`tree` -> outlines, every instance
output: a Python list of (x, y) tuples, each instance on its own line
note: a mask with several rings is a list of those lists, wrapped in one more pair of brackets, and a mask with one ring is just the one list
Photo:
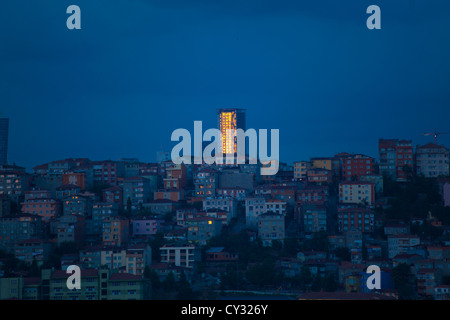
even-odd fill
[(400, 300), (406, 300), (413, 299), (415, 292), (414, 288), (412, 284), (413, 276), (411, 273), (409, 265), (405, 264), (406, 263), (402, 263), (395, 267), (392, 271), (392, 277), (394, 284), (395, 288), (398, 292)]
[(316, 275), (311, 285), (311, 289), (313, 292), (317, 292), (321, 290), (322, 286), (323, 279), (322, 278), (320, 275), (321, 274), (316, 274)]
[(130, 197), (128, 197), (127, 200), (127, 206), (126, 206), (127, 208), (126, 213), (127, 217), (131, 217), (132, 213), (132, 202)]
[(36, 260), (34, 256), (31, 264), (30, 271), (28, 275), (30, 277), (39, 277), (40, 275), (40, 271)]
[(196, 295), (192, 289), (190, 284), (187, 280), (186, 276), (184, 272), (182, 272), (180, 276), (180, 279), (177, 286), (178, 288), (178, 293), (176, 297), (177, 300), (191, 300), (196, 298)]
[(300, 275), (300, 281), (302, 290), (306, 290), (306, 289), (311, 283), (312, 279), (312, 275), (309, 267), (305, 264), (303, 264), (301, 268)]
[(324, 291), (329, 292), (333, 292), (337, 290), (338, 285), (336, 280), (334, 274), (330, 273), (326, 275), (323, 281), (323, 287)]
[(346, 247), (340, 247), (336, 249), (335, 252), (336, 257), (337, 257), (344, 261), (350, 261), (351, 259), (351, 255), (349, 249)]
[(170, 271), (166, 278), (162, 281), (162, 287), (165, 292), (167, 292), (174, 291), (176, 288), (176, 283), (174, 273), (171, 271)]
[(163, 233), (159, 232), (157, 233), (156, 233), (154, 237), (148, 242), (152, 250), (152, 260), (158, 262), (160, 261), (160, 248), (165, 244), (164, 235)]

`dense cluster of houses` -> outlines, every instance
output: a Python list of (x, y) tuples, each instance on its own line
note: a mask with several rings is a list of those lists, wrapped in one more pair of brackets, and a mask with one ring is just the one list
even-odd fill
[[(4, 277), (5, 259), (0, 259), (0, 299), (143, 299), (151, 297), (148, 280), (144, 276), (146, 268), (155, 272), (162, 279), (173, 273), (177, 280), (184, 274), (191, 283), (197, 283), (206, 276), (197, 272), (197, 264), (207, 265), (205, 273), (211, 278), (227, 271), (225, 267), (239, 260), (239, 256), (223, 247), (209, 247), (209, 241), (227, 229), (230, 233), (246, 231), (253, 241), (259, 241), (266, 247), (283, 246), (287, 238), (303, 241), (321, 233), (327, 235), (329, 246), (328, 251), (298, 252), (296, 256), (278, 259), (277, 266), (286, 277), (296, 277), (306, 265), (313, 276), (333, 274), (340, 286), (338, 291), (345, 293), (371, 293), (365, 284), (367, 277), (365, 271), (369, 265), (379, 265), (382, 271), (382, 288), (378, 293), (385, 296), (397, 297), (392, 276), (392, 269), (403, 263), (409, 265), (416, 280), (417, 297), (448, 299), (450, 287), (445, 280), (450, 274), (450, 245), (449, 228), (433, 216), (412, 221), (386, 220), (377, 208), (385, 208), (387, 204), (383, 188), (385, 179), (407, 184), (415, 174), (436, 180), (440, 188), (442, 206), (450, 206), (449, 151), (442, 145), (428, 144), (414, 148), (411, 141), (394, 139), (379, 139), (379, 160), (366, 155), (345, 153), (286, 164), (281, 162), (277, 175), (260, 176), (260, 164), (216, 165), (172, 164), (167, 153), (159, 152), (155, 163), (144, 163), (134, 159), (94, 161), (85, 158), (60, 160), (36, 166), (30, 174), (22, 166), (4, 165), (0, 168), (0, 249), (28, 265), (36, 264), (41, 270), (41, 277), (28, 277), (25, 271), (18, 270), (14, 276)], [(83, 292), (72, 292), (65, 287), (65, 270), (70, 265), (78, 265), (82, 270)], [(78, 253), (63, 254), (60, 258), (61, 270), (44, 268), (54, 249), (73, 242), (79, 248)], [(441, 238), (431, 240), (411, 232), (412, 223), (429, 223), (443, 230)], [(158, 235), (164, 236), (156, 259), (149, 242)], [(341, 247), (349, 251), (349, 259), (344, 260), (335, 253)]]

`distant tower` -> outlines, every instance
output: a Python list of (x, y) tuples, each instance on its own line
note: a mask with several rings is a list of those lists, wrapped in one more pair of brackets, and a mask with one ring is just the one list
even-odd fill
[(8, 140), (9, 120), (8, 118), (7, 118), (0, 118), (0, 165), (3, 165), (7, 163)]
[(233, 154), (233, 155), (237, 153), (237, 142), (236, 138), (226, 137), (226, 133), (228, 129), (236, 130), (237, 129), (241, 129), (246, 130), (245, 117), (245, 109), (229, 108), (223, 109), (217, 109), (218, 127), (222, 134), (222, 148), (223, 154)]

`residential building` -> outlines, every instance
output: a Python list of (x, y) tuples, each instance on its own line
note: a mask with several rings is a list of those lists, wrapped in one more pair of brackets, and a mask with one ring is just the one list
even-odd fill
[(442, 277), (442, 270), (432, 268), (432, 269), (419, 269), (416, 275), (417, 281), (417, 294), (425, 296), (433, 297), (435, 293), (435, 288), (440, 284)]
[(330, 170), (325, 169), (313, 168), (314, 169), (309, 169), (307, 172), (307, 179), (308, 183), (312, 184), (321, 185), (327, 185), (332, 183), (332, 171)]
[(450, 300), (450, 285), (439, 285), (434, 288), (434, 300)]
[(167, 199), (159, 199), (157, 200), (150, 201), (148, 202), (143, 204), (143, 208), (145, 208), (149, 210), (152, 214), (160, 214), (160, 215), (173, 212), (179, 207), (179, 203), (175, 201)]
[(0, 247), (5, 251), (9, 253), (14, 253), (16, 244), (22, 241), (26, 240), (43, 238), (44, 234), (42, 219), (42, 217), (25, 214), (21, 214), (11, 217), (4, 217), (0, 218)]
[(333, 170), (333, 158), (329, 157), (313, 157), (315, 158), (311, 158), (311, 163), (313, 168), (329, 170), (329, 171)]
[(180, 267), (193, 268), (196, 261), (199, 261), (200, 257), (198, 251), (194, 245), (173, 246), (169, 245), (165, 245), (160, 248), (161, 256), (161, 262), (164, 263), (173, 264), (176, 266)]
[(35, 260), (38, 266), (39, 267), (43, 265), (48, 259), (52, 248), (52, 243), (46, 240), (40, 239), (28, 239), (17, 242), (15, 248), (15, 257), (20, 261), (30, 264)]
[(25, 191), (24, 194), (24, 200), (26, 201), (30, 200), (43, 199), (47, 199), (52, 198), (51, 192), (47, 190), (43, 190), (34, 188), (31, 190)]
[(184, 200), (184, 190), (182, 189), (161, 189), (163, 190), (158, 190), (154, 192), (154, 200), (163, 200), (165, 199), (177, 202), (183, 200)]
[(395, 235), (409, 234), (410, 232), (409, 224), (403, 223), (387, 223), (384, 227), (384, 233), (386, 236)]
[(30, 176), (26, 173), (22, 171), (14, 170), (5, 170), (4, 167), (2, 171), (0, 168), (0, 195), (6, 195), (10, 197), (10, 199), (16, 202), (20, 202), (23, 200), (24, 192), (28, 190), (30, 185)]
[(393, 236), (388, 236), (388, 257), (391, 259), (395, 257), (396, 255), (406, 253), (415, 246), (419, 245), (420, 243), (420, 239), (418, 236), (412, 235), (391, 235)]
[(111, 216), (103, 218), (103, 235), (102, 237), (103, 241), (103, 245), (112, 246), (122, 246), (127, 244), (129, 239), (129, 220), (126, 218), (118, 216)]
[(187, 170), (186, 165), (182, 164), (175, 164), (167, 168), (166, 169), (166, 176), (163, 181), (164, 183), (164, 189), (181, 189), (185, 188), (187, 181)]
[(351, 207), (347, 208), (338, 208), (338, 228), (340, 232), (345, 232), (354, 229), (358, 230), (365, 233), (370, 233), (374, 231), (374, 212), (372, 209), (361, 207)]
[(128, 199), (132, 200), (131, 201), (132, 207), (134, 209), (140, 204), (146, 203), (152, 199), (152, 196), (150, 188), (150, 184), (148, 179), (143, 177), (135, 176), (136, 177), (125, 178), (123, 181), (123, 204), (126, 208)]
[(102, 236), (103, 230), (103, 223), (106, 217), (114, 217), (118, 216), (118, 203), (112, 202), (97, 202), (93, 204), (92, 211), (92, 218), (90, 222), (86, 221), (89, 226), (87, 228), (87, 234), (97, 236)]
[(47, 222), (61, 215), (61, 203), (56, 200), (48, 198), (44, 198), (38, 199), (34, 198), (34, 199), (27, 200), (21, 204), (21, 211), (27, 214), (38, 215), (42, 217), (44, 222)]
[(429, 143), (425, 145), (418, 145), (416, 148), (415, 158), (416, 164), (416, 174), (425, 176), (433, 178), (441, 176), (449, 176), (449, 149), (448, 149), (442, 145), (438, 145), (431, 143)]
[(87, 185), (86, 172), (81, 172), (74, 171), (70, 172), (66, 172), (62, 174), (62, 181), (63, 185), (74, 185), (78, 186), (83, 192), (86, 189)]
[(207, 241), (216, 236), (220, 235), (222, 227), (222, 222), (220, 219), (209, 217), (198, 217), (186, 221), (187, 233), (187, 240), (191, 243), (198, 245), (206, 245)]
[(146, 266), (150, 267), (152, 260), (152, 254), (151, 247), (146, 244), (140, 244), (128, 247), (126, 251), (126, 272), (133, 275), (142, 276), (144, 275), (144, 271)]
[(222, 188), (216, 189), (216, 193), (218, 197), (222, 197), (224, 198), (229, 197), (233, 198), (237, 200), (243, 200), (249, 195), (248, 190), (244, 188), (235, 187), (233, 188)]
[(374, 184), (375, 194), (378, 195), (382, 195), (383, 193), (384, 188), (383, 187), (384, 179), (383, 181), (383, 176), (378, 174), (374, 174), (372, 175), (365, 175), (360, 177), (360, 181), (363, 182), (370, 182)]
[(75, 213), (61, 216), (57, 224), (57, 240), (58, 246), (65, 242), (74, 242), (81, 247), (84, 243), (85, 237), (86, 224), (86, 220), (85, 216)]
[(120, 164), (114, 161), (107, 160), (105, 161), (95, 161), (90, 163), (93, 173), (93, 178), (94, 184), (101, 185), (108, 185), (113, 186), (117, 185), (118, 179), (117, 179), (119, 175), (118, 172)]
[(219, 188), (223, 189), (224, 188), (239, 188), (247, 190), (253, 190), (254, 184), (254, 174), (246, 172), (241, 172), (237, 169), (223, 169), (220, 175), (219, 182)]
[(347, 181), (360, 180), (360, 177), (364, 175), (370, 175), (374, 174), (375, 166), (375, 159), (371, 157), (364, 155), (360, 154), (356, 154), (347, 157), (343, 160), (342, 169), (342, 178)]
[(328, 200), (328, 194), (329, 196), (328, 187), (326, 186), (309, 186), (306, 188), (304, 188), (300, 190), (297, 190), (296, 195), (296, 203), (301, 205), (306, 204), (316, 204), (321, 205), (325, 204)]
[(63, 199), (63, 215), (69, 215), (74, 214), (81, 215), (89, 218), (92, 214), (92, 199), (88, 197), (80, 195), (73, 195), (67, 197)]
[(375, 195), (374, 184), (370, 182), (366, 182), (356, 181), (358, 182), (351, 181), (348, 181), (339, 183), (339, 203), (346, 204), (363, 204), (370, 205), (374, 204), (375, 200)]
[(325, 231), (327, 230), (327, 211), (325, 206), (317, 205), (302, 205), (301, 220), (300, 220), (302, 227), (303, 231), (307, 233), (311, 233)]
[(220, 197), (208, 197), (204, 199), (203, 200), (203, 210), (206, 211), (214, 211), (219, 210), (228, 212), (228, 216), (227, 221), (228, 222), (237, 215), (237, 202), (235, 199), (228, 197), (224, 198)]
[(216, 170), (208, 169), (203, 169), (198, 171), (195, 175), (194, 179), (195, 191), (195, 197), (210, 197), (216, 195), (216, 190), (219, 185), (219, 175)]
[(262, 242), (264, 246), (272, 246), (274, 240), (281, 241), (279, 242), (283, 243), (285, 238), (285, 219), (284, 215), (280, 215), (275, 213), (262, 213), (258, 218), (258, 235)]
[(275, 199), (269, 199), (265, 201), (266, 211), (267, 212), (274, 213), (282, 215), (286, 215), (287, 209), (287, 203), (284, 201), (279, 200)]
[(56, 195), (56, 199), (61, 201), (71, 196), (76, 196), (74, 195), (80, 194), (81, 190), (78, 186), (70, 184), (65, 184), (56, 188), (55, 191)]
[(131, 220), (132, 230), (132, 235), (135, 236), (149, 236), (154, 235), (159, 231), (161, 230), (162, 222), (162, 220), (152, 217), (136, 217)]
[(102, 191), (102, 196), (103, 202), (112, 203), (110, 202), (117, 203), (120, 209), (121, 208), (122, 208), (124, 204), (123, 195), (123, 191), (121, 187), (117, 186), (112, 186), (114, 187), (107, 188)]
[(298, 162), (294, 162), (294, 172), (293, 172), (295, 180), (296, 179), (306, 179), (307, 177), (307, 172), (312, 166), (310, 162), (308, 161), (296, 161)]
[[(380, 174), (385, 174), (398, 181), (406, 181), (410, 176), (412, 172), (414, 163), (413, 145), (411, 140), (385, 139), (379, 139), (379, 166)], [(405, 171), (405, 166), (407, 166), (411, 169)]]
[(261, 214), (266, 213), (266, 201), (264, 197), (254, 197), (252, 198), (248, 198), (245, 200), (246, 218), (246, 224), (247, 226), (256, 228), (258, 225), (258, 218)]

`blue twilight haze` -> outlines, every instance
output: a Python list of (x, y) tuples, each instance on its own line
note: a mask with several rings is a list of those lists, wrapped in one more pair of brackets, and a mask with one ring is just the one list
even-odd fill
[[(135, 0), (97, 1), (77, 0), (5, 0), (0, 11), (0, 113), (10, 119), (9, 161), (30, 168), (38, 164), (68, 157), (88, 157), (93, 160), (135, 157), (143, 161), (154, 161), (157, 149), (171, 150), (170, 134), (177, 128), (191, 129), (194, 120), (203, 121), (207, 128), (216, 127), (216, 109), (224, 107), (246, 108), (248, 128), (280, 128), (280, 161), (290, 162), (316, 156), (330, 156), (340, 151), (364, 153), (376, 157), (378, 138), (411, 138), (416, 145), (433, 140), (420, 135), (425, 132), (450, 131), (450, 2), (442, 0), (319, 0), (315, 1), (297, 0), (212, 0)], [(67, 7), (73, 3), (81, 8), (81, 30), (67, 30)], [(381, 8), (381, 30), (367, 30), (367, 7), (373, 3)], [(442, 135), (437, 142), (450, 146), (450, 135)]]

